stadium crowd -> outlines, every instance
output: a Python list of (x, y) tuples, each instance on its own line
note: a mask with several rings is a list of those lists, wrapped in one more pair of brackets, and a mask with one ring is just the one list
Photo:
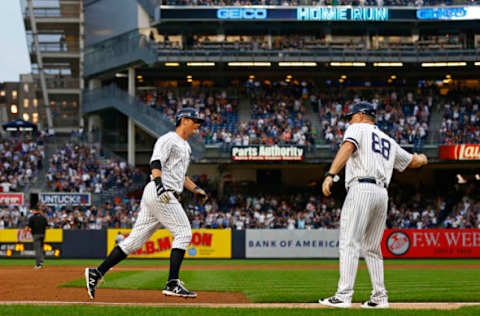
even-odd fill
[[(465, 37), (455, 34), (429, 35), (422, 35), (418, 37), (408, 36), (397, 37), (383, 36), (336, 36), (332, 39), (328, 39), (324, 34), (295, 34), (278, 36), (258, 35), (193, 35), (193, 46), (181, 46), (185, 49), (225, 50), (238, 52), (274, 50), (277, 51), (292, 51), (296, 50), (309, 51), (330, 49), (335, 50), (341, 50), (348, 49), (352, 50), (373, 49), (415, 50), (438, 50), (459, 49), (467, 47)], [(157, 46), (162, 49), (169, 48), (180, 48), (180, 43), (165, 40), (157, 42)]]
[[(413, 145), (416, 152), (421, 152), (426, 140), (430, 133), (430, 120), (433, 105), (444, 112), (440, 129), (433, 135), (442, 144), (465, 143), (480, 144), (480, 96), (477, 91), (469, 92), (454, 89), (446, 96), (441, 95), (438, 89), (431, 85), (408, 90), (400, 87), (388, 88), (339, 89), (333, 85), (325, 89), (314, 86), (311, 82), (291, 80), (287, 78), (282, 81), (261, 81), (250, 79), (245, 84), (244, 91), (235, 93), (234, 98), (224, 89), (216, 91), (205, 88), (200, 90), (192, 89), (182, 93), (172, 89), (161, 88), (138, 92), (144, 102), (160, 111), (173, 122), (177, 110), (182, 107), (189, 106), (197, 108), (206, 122), (201, 128), (200, 133), (206, 144), (222, 144), (222, 148), (229, 149), (231, 145), (274, 144), (293, 144), (313, 148), (313, 144), (325, 142), (335, 151), (342, 140), (344, 131), (347, 126), (342, 117), (355, 102), (362, 101), (371, 102), (377, 109), (377, 125), (399, 143)], [(239, 102), (241, 97), (249, 99), (251, 115), (248, 121), (239, 120)], [(319, 126), (312, 123), (312, 115), (320, 121)], [(459, 98), (460, 93), (465, 96)]]
[[(429, 123), (433, 104), (446, 104), (446, 110), (442, 142), (449, 142), (449, 135), (455, 135), (457, 141), (463, 135), (469, 140), (478, 136), (478, 124), (479, 120), (478, 97), (465, 98), (463, 106), (449, 106), (448, 100), (444, 98), (434, 89), (430, 87), (414, 90), (395, 88), (340, 89), (333, 86), (321, 89), (306, 81), (298, 81), (288, 78), (282, 81), (268, 81), (262, 82), (252, 79), (248, 80), (241, 95), (250, 102), (250, 119), (239, 121), (238, 106), (239, 98), (230, 98), (225, 90), (214, 92), (206, 90), (191, 90), (177, 96), (173, 90), (157, 89), (141, 92), (140, 96), (143, 101), (165, 114), (170, 120), (174, 121), (175, 112), (180, 108), (186, 106), (195, 107), (206, 121), (201, 127), (200, 134), (206, 144), (221, 144), (223, 149), (229, 150), (231, 146), (262, 144), (273, 145), (294, 144), (311, 149), (316, 144), (323, 142), (331, 145), (332, 150), (337, 150), (348, 123), (341, 118), (358, 101), (370, 101), (377, 110), (377, 125), (400, 144), (412, 144), (415, 152), (421, 152), (430, 130)], [(319, 120), (318, 126), (313, 124), (312, 119)], [(460, 129), (464, 129), (464, 134), (455, 133)]]
[(336, 151), (343, 140), (343, 135), (347, 126), (347, 122), (342, 119), (342, 116), (350, 111), (351, 106), (360, 101), (370, 101), (377, 110), (376, 125), (400, 144), (413, 144), (415, 152), (421, 152), (425, 141), (429, 132), (429, 123), (431, 108), (433, 104), (433, 95), (428, 93), (423, 95), (418, 94), (412, 91), (403, 91), (399, 89), (382, 91), (378, 88), (377, 92), (360, 94), (360, 92), (354, 92), (350, 95), (343, 93), (335, 93), (315, 95), (311, 98), (311, 103), (317, 103), (322, 129), (322, 134), (327, 144), (332, 144), (332, 150)]
[(251, 80), (247, 84), (247, 94), (250, 100), (251, 108), (251, 118), (249, 122), (240, 126), (240, 131), (243, 135), (242, 138), (247, 140), (243, 144), (288, 144), (302, 146), (309, 148), (315, 144), (316, 131), (313, 128), (311, 120), (306, 117), (307, 112), (303, 101), (308, 97), (308, 83), (303, 81), (297, 85), (289, 85), (286, 81), (274, 82), (267, 82), (268, 84), (259, 84), (259, 82)]
[(304, 100), (308, 92), (306, 81), (297, 86), (283, 82), (270, 82), (264, 85), (258, 81), (249, 80), (246, 86), (246, 95), (251, 105), (251, 112), (250, 121), (238, 121), (238, 100), (229, 98), (225, 91), (213, 93), (201, 92), (203, 93), (188, 92), (178, 98), (172, 91), (165, 91), (161, 89), (140, 93), (140, 97), (144, 102), (160, 111), (174, 121), (175, 112), (181, 107), (189, 106), (194, 107), (200, 112), (200, 116), (206, 119), (200, 130), (200, 136), (204, 139), (206, 144), (223, 144), (223, 148), (227, 150), (233, 145), (272, 144), (295, 144), (309, 147), (315, 143), (316, 132), (313, 128), (312, 123), (306, 116), (306, 110), (304, 106)]
[(444, 113), (440, 133), (440, 144), (480, 144), (480, 110), (479, 106), (480, 102), (480, 95), (473, 95), (471, 96), (464, 96), (453, 100), (444, 104)]
[(6, 139), (0, 138), (0, 191), (3, 192), (17, 191), (32, 183), (42, 166), (42, 162), (44, 158), (44, 152), (39, 143), (41, 143), (41, 139), (36, 140), (25, 138), (10, 138)]
[(121, 189), (130, 187), (133, 183), (141, 178), (140, 170), (134, 170), (124, 161), (117, 158), (111, 159), (101, 159), (97, 149), (93, 146), (85, 144), (79, 144), (67, 143), (56, 150), (50, 160), (46, 177), (48, 190), (58, 192), (87, 192), (100, 193), (111, 188)]
[(204, 140), (206, 144), (222, 144), (222, 149), (229, 150), (232, 145), (273, 144), (295, 144), (309, 147), (314, 144), (316, 131), (312, 128), (312, 122), (306, 118), (306, 112), (303, 101), (306, 83), (302, 86), (282, 85), (286, 82), (275, 82), (264, 85), (257, 81), (250, 80), (247, 85), (247, 97), (251, 105), (251, 116), (249, 121), (238, 121), (238, 99), (228, 97), (225, 90), (218, 92), (199, 92), (189, 91), (180, 96), (176, 96), (171, 90), (157, 89), (140, 93), (140, 98), (147, 104), (159, 110), (173, 122), (175, 117), (175, 112), (182, 107), (193, 107), (199, 110), (201, 117), (205, 119), (205, 123), (201, 126), (200, 135)]
[(237, 99), (228, 96), (226, 90), (216, 91), (211, 91), (200, 89), (199, 90), (193, 89), (184, 93), (179, 96), (171, 89), (158, 88), (139, 92), (139, 96), (142, 101), (161, 112), (173, 123), (175, 123), (175, 114), (180, 108), (187, 107), (192, 107), (198, 110), (201, 118), (205, 119), (205, 123), (201, 127), (200, 132), (200, 136), (204, 139), (206, 144), (215, 143), (219, 142), (218, 138), (222, 139), (227, 132), (230, 136), (237, 132), (238, 113), (237, 112)]
[[(339, 225), (341, 206), (332, 198), (325, 198), (321, 194), (305, 193), (289, 194), (285, 195), (261, 194), (251, 195), (234, 193), (226, 195), (223, 199), (211, 198), (203, 207), (187, 196), (182, 196), (184, 206), (191, 221), (192, 228), (223, 228), (239, 230), (246, 229), (337, 229)], [(478, 189), (475, 184), (469, 184), (466, 190), (460, 191), (459, 199), (449, 206), (448, 195), (432, 196), (428, 197), (420, 193), (411, 194), (407, 192), (392, 195), (389, 205), (386, 224), (387, 228), (411, 229), (442, 228), (480, 228), (480, 201), (478, 197)], [(139, 199), (116, 198), (101, 205), (83, 206), (42, 206), (41, 208), (47, 217), (50, 228), (79, 229), (132, 228), (140, 208)], [(0, 228), (23, 228), (29, 214), (26, 206), (0, 205)]]

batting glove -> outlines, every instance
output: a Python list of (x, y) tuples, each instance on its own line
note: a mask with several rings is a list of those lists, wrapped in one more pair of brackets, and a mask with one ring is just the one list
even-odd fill
[(193, 189), (193, 193), (199, 196), (200, 197), (200, 201), (201, 205), (205, 204), (208, 199), (209, 198), (207, 194), (204, 190), (197, 186)]
[(168, 203), (170, 200), (170, 196), (169, 191), (166, 190), (163, 186), (161, 179), (161, 177), (156, 177), (154, 180), (155, 183), (158, 200), (162, 203)]

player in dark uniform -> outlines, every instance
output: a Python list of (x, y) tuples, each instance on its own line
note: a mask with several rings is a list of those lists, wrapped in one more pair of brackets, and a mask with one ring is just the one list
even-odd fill
[(32, 214), (29, 218), (27, 225), (31, 232), (33, 237), (33, 241), (35, 254), (36, 262), (34, 269), (40, 269), (43, 267), (44, 255), (43, 248), (45, 236), (45, 232), (48, 225), (48, 221), (38, 208), (38, 195), (32, 195), (30, 199), (30, 203), (32, 208)]

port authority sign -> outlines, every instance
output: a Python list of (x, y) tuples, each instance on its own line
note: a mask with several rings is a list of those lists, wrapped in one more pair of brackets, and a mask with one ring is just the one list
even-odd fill
[(304, 148), (300, 146), (287, 146), (289, 145), (281, 146), (276, 145), (270, 146), (261, 145), (257, 146), (232, 146), (232, 160), (237, 161), (300, 161), (304, 159)]

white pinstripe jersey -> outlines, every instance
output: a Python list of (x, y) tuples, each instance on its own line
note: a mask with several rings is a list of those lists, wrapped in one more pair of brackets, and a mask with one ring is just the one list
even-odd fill
[(413, 156), (398, 145), (394, 140), (384, 133), (376, 125), (365, 123), (354, 123), (349, 126), (345, 133), (343, 142), (348, 141), (354, 144), (356, 149), (347, 162), (345, 181), (347, 187), (352, 180), (361, 177), (365, 177), (374, 178), (383, 182), (388, 186), (390, 182), (394, 167), (397, 171), (403, 171), (407, 168), (411, 161)]
[(191, 152), (191, 148), (188, 142), (181, 137), (174, 131), (172, 131), (158, 138), (155, 144), (150, 162), (157, 160), (160, 160), (162, 168), (162, 180), (163, 186), (167, 189), (171, 189), (179, 193), (183, 192), (184, 183), (190, 160)]

